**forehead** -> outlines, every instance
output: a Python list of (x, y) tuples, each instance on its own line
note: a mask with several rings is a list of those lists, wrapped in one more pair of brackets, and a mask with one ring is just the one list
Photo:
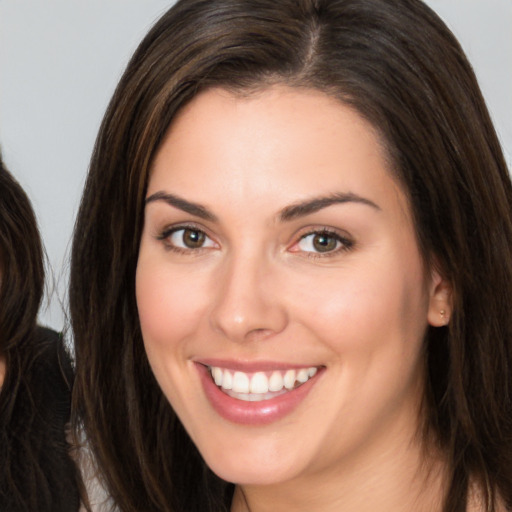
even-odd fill
[[(178, 193), (194, 193), (194, 199), (206, 204), (219, 199), (219, 195), (236, 197), (267, 196), (284, 205), (312, 194), (320, 195), (341, 192), (373, 194), (383, 191), (403, 195), (391, 172), (386, 150), (377, 131), (355, 111), (334, 98), (316, 90), (290, 88), (286, 86), (274, 86), (248, 95), (237, 94), (221, 89), (210, 89), (199, 94), (180, 111), (170, 127), (153, 163), (147, 195), (163, 189)], [(401, 197), (404, 207), (408, 203)]]

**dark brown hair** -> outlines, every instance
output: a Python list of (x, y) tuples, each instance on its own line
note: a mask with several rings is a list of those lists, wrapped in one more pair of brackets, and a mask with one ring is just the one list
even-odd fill
[(70, 512), (78, 509), (79, 502), (75, 467), (69, 455), (65, 435), (65, 423), (69, 421), (72, 374), (71, 362), (61, 338), (54, 332), (37, 326), (37, 315), (44, 289), (44, 267), (43, 250), (35, 216), (27, 196), (21, 187), (5, 168), (0, 158), (0, 353), (5, 360), (6, 366), (5, 380), (0, 383), (0, 508), (3, 512)]
[(436, 266), (453, 285), (454, 311), (449, 327), (428, 330), (425, 341), (428, 379), (425, 399), (428, 419), (424, 438), (433, 434), (450, 462), (444, 512), (466, 511), (469, 480), (476, 481), (489, 499), (486, 511), (492, 511), (497, 493), (512, 507), (512, 253), (512, 189), (503, 155), (473, 72), (458, 42), (436, 14), (418, 0), (181, 0), (160, 19), (139, 46), (122, 77), (99, 132), (76, 227), (71, 268), (71, 313), (77, 355), (76, 426), (83, 425), (111, 494), (122, 510), (228, 511), (232, 487), (216, 478), (206, 467), (152, 376), (144, 351), (136, 307), (134, 283), (148, 175), (153, 158), (176, 112), (197, 93), (213, 86), (246, 93), (276, 83), (321, 90), (354, 108), (375, 126), (385, 141), (394, 172), (410, 199), (420, 248), (427, 264)]
[(20, 352), (11, 350), (12, 347), (18, 347), (26, 341), (35, 328), (37, 314), (43, 294), (44, 280), (43, 250), (34, 213), (26, 194), (5, 168), (3, 163), (0, 159), (0, 274), (1, 278), (0, 297), (0, 349), (7, 359), (7, 367), (23, 366), (22, 362), (15, 359), (24, 355)]

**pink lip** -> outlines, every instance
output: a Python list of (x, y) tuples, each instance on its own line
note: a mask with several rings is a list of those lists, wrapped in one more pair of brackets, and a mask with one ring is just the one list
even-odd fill
[[(196, 363), (204, 391), (212, 406), (219, 415), (230, 422), (247, 425), (265, 425), (279, 420), (292, 412), (303, 401), (317, 381), (318, 377), (323, 373), (324, 368), (319, 369), (318, 373), (305, 383), (291, 391), (285, 393), (274, 398), (257, 402), (251, 402), (235, 399), (224, 393), (213, 381), (207, 367), (200, 363)], [(264, 367), (260, 365), (237, 365), (232, 362), (219, 365), (225, 368), (242, 369), (247, 372), (283, 368), (269, 368), (268, 363)]]

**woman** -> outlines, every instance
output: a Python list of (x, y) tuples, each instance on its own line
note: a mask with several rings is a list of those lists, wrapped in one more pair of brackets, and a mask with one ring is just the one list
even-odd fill
[(56, 332), (36, 326), (36, 319), (43, 292), (44, 282), (43, 252), (35, 217), (27, 197), (19, 185), (8, 172), (0, 159), (0, 438), (0, 511), (7, 512), (36, 511), (67, 512), (78, 510), (79, 502), (75, 468), (66, 439), (66, 427), (70, 414), (71, 386), (73, 378), (71, 363), (61, 337)]
[(71, 270), (71, 313), (77, 353), (76, 426), (84, 428), (106, 486), (119, 510), (221, 511), (306, 510), (502, 511), (512, 506), (511, 291), (512, 191), (503, 156), (473, 73), (453, 35), (430, 9), (418, 0), (214, 0), (182, 0), (166, 13), (141, 43), (120, 82), (100, 129), (76, 227)]

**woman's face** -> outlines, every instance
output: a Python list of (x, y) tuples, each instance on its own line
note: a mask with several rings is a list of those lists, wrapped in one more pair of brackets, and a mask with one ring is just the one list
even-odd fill
[(389, 170), (384, 151), (375, 132), (357, 113), (320, 92), (275, 86), (256, 94), (241, 97), (219, 89), (203, 92), (181, 111), (158, 151), (149, 180), (145, 218), (136, 277), (137, 302), (146, 352), (157, 381), (209, 466), (225, 480), (245, 484), (269, 484), (338, 472), (411, 440), (416, 431), (424, 382), (422, 342), (428, 323), (442, 325), (443, 283), (437, 274), (426, 271), (418, 249), (408, 201)]

